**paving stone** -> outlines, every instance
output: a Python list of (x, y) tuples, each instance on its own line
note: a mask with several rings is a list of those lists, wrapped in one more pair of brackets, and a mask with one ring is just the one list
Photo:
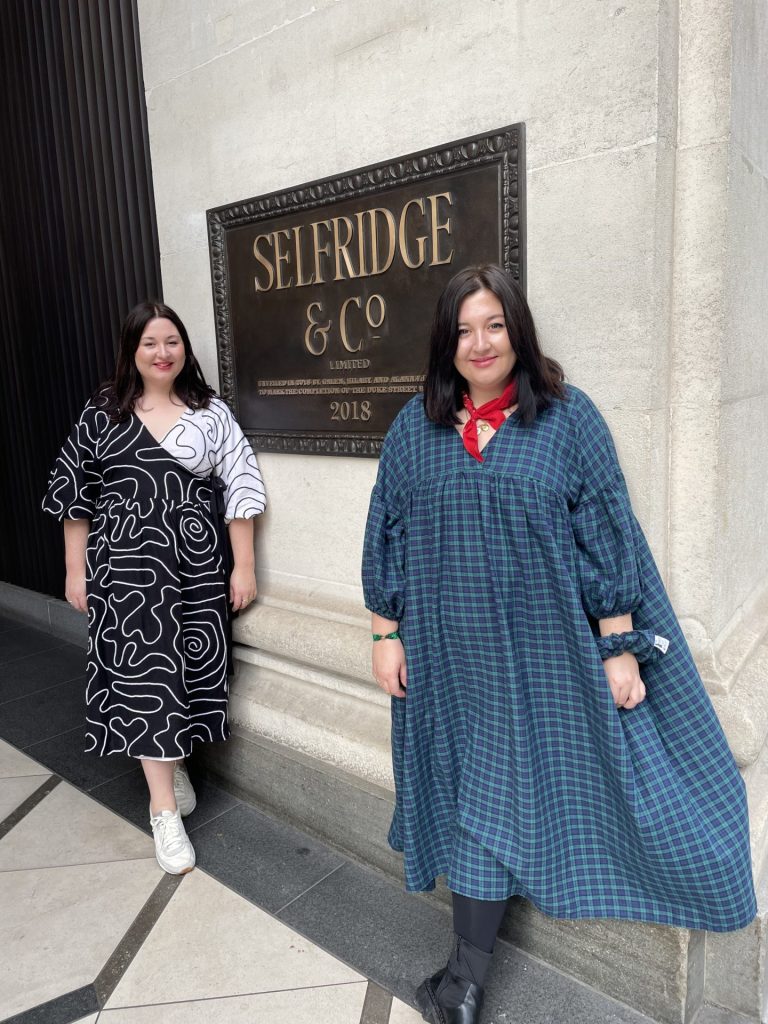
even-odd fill
[(200, 863), (215, 876), (237, 892), (271, 912), (277, 911), (344, 863), (345, 858), (288, 825), (278, 822), (247, 805), (239, 804), (213, 821), (197, 828), (191, 835)]
[(30, 652), (25, 656), (12, 661), (5, 665), (0, 676), (0, 703), (43, 690), (84, 675), (86, 668), (86, 656), (83, 650), (71, 644), (62, 644), (43, 651)]
[[(6, 818), (30, 796), (35, 792), (45, 780), (45, 776), (24, 776), (26, 777), (0, 779), (0, 823)], [(0, 849), (3, 843), (0, 839)]]
[(0, 949), (0, 1020), (90, 984), (157, 883), (161, 871), (153, 859), (0, 872)]
[(186, 876), (106, 1004), (108, 1009), (237, 995), (364, 981), (362, 976), (201, 871), (196, 870)]
[[(450, 915), (435, 902), (404, 893), (397, 885), (363, 867), (348, 863), (287, 907), (278, 917), (322, 946), (332, 950), (352, 966), (409, 1004), (419, 983), (446, 962), (452, 935)], [(571, 1024), (648, 1024), (646, 1017), (549, 968), (500, 941), (490, 971), (482, 1024), (550, 1024), (554, 1021), (566, 1021)]]
[[(66, 783), (61, 783), (19, 822), (0, 842), (0, 871), (144, 858), (154, 858), (154, 845), (148, 837), (86, 795)], [(0, 781), (0, 796), (3, 787), (11, 782), (39, 782), (38, 778)]]
[(22, 749), (41, 741), (85, 725), (85, 678), (79, 678), (18, 699), (6, 702), (0, 714), (0, 737)]
[(334, 985), (254, 995), (212, 999), (134, 1008), (102, 1011), (99, 1024), (170, 1024), (287, 1024), (317, 1024), (321, 1021), (331, 1024), (359, 1024), (366, 986), (365, 982)]
[(60, 638), (36, 629), (22, 626), (0, 633), (0, 664), (5, 664), (41, 651), (63, 646), (63, 642)]
[(136, 760), (121, 754), (114, 754), (103, 757), (85, 750), (85, 726), (83, 721), (76, 728), (31, 745), (26, 748), (26, 752), (46, 767), (79, 788), (88, 791), (137, 768)]
[(46, 775), (50, 774), (47, 769), (36, 761), (20, 752), (12, 745), (0, 740), (0, 778), (6, 778), (37, 775)]

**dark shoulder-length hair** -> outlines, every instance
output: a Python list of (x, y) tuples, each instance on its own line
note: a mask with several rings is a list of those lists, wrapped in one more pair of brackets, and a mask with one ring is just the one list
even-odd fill
[(447, 284), (438, 300), (430, 338), (429, 361), (424, 390), (425, 411), (429, 419), (444, 426), (459, 423), (457, 412), (462, 406), (462, 393), (468, 390), (468, 384), (455, 368), (454, 361), (458, 343), (458, 323), (461, 304), (470, 295), (482, 289), (490, 290), (499, 300), (503, 309), (506, 328), (516, 359), (513, 373), (518, 382), (518, 414), (524, 423), (531, 424), (539, 412), (555, 398), (565, 398), (564, 377), (561, 365), (541, 352), (532, 315), (525, 296), (519, 285), (496, 264), (467, 267), (456, 274)]
[(206, 383), (201, 369), (194, 355), (186, 328), (175, 311), (163, 303), (153, 300), (148, 300), (137, 304), (122, 322), (115, 370), (113, 376), (99, 386), (94, 398), (114, 422), (123, 421), (134, 411), (136, 401), (143, 393), (143, 382), (135, 361), (135, 354), (147, 324), (154, 318), (164, 318), (172, 322), (181, 337), (185, 352), (184, 366), (173, 382), (173, 392), (190, 409), (207, 408), (215, 391)]

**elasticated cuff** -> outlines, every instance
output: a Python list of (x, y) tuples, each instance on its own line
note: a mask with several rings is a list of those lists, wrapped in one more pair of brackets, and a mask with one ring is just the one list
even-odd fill
[(668, 650), (669, 642), (666, 638), (659, 636), (648, 630), (633, 630), (621, 633), (613, 633), (603, 637), (596, 638), (598, 652), (602, 660), (618, 656), (627, 652), (632, 653), (640, 663), (650, 663), (659, 659)]

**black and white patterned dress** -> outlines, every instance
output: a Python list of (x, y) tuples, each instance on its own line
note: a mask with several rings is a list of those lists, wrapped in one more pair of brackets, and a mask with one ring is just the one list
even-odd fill
[(43, 509), (60, 519), (91, 519), (87, 551), (86, 588), (89, 620), (86, 748), (102, 755), (120, 752), (136, 757), (172, 759), (189, 755), (194, 741), (219, 741), (227, 738), (227, 614), (228, 583), (213, 507), (212, 473), (224, 482), (225, 519), (256, 517), (266, 505), (264, 488), (254, 453), (226, 404), (214, 397), (208, 409), (187, 410), (161, 441), (157, 441), (135, 414), (114, 425), (97, 401), (88, 403), (54, 465)]

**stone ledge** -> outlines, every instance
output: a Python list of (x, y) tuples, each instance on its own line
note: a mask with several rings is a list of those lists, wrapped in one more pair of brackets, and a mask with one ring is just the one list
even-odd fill
[(272, 653), (291, 661), (295, 661), (355, 679), (370, 680), (370, 686), (375, 687), (370, 675), (370, 636), (363, 627), (314, 615), (311, 607), (300, 610), (258, 602), (245, 614), (236, 618), (233, 628), (234, 638), (238, 643)]
[(75, 610), (63, 600), (51, 597), (4, 582), (0, 582), (0, 612), (4, 612), (20, 619), (20, 625), (29, 624), (46, 631), (68, 642), (85, 647), (87, 643), (87, 619), (85, 615)]
[(369, 699), (369, 687), (349, 679), (341, 686), (330, 677), (321, 681), (322, 672), (314, 671), (308, 680), (294, 671), (295, 663), (272, 658), (269, 665), (259, 664), (257, 657), (252, 660), (238, 660), (230, 695), (230, 721), (251, 736), (265, 738), (338, 768), (346, 770), (358, 777), (391, 789), (393, 785), (389, 741), (389, 708), (377, 699)]

